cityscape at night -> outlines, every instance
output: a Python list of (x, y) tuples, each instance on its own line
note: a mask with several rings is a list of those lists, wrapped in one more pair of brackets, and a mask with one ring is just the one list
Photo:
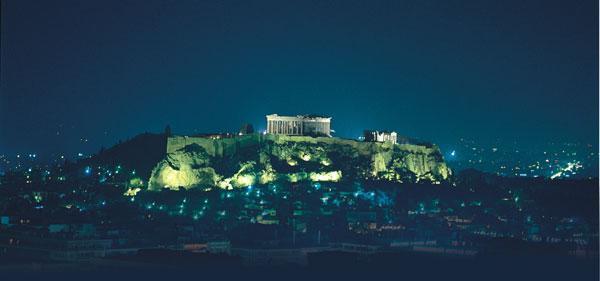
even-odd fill
[(598, 1), (261, 1), (151, 1), (0, 0), (0, 280), (77, 280), (194, 278), (307, 279), (528, 280), (599, 280), (599, 140)]

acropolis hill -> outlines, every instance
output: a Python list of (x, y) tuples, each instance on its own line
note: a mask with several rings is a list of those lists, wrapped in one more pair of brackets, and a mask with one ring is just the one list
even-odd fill
[(372, 179), (396, 182), (428, 182), (437, 183), (447, 180), (451, 174), (438, 147), (434, 145), (402, 144), (395, 144), (387, 142), (363, 142), (354, 140), (326, 137), (292, 136), (268, 134), (249, 134), (227, 138), (188, 137), (180, 136), (169, 137), (167, 141), (167, 156), (156, 165), (152, 172), (148, 186), (150, 190), (174, 189), (209, 188), (235, 189), (257, 184), (267, 184), (271, 182), (292, 182), (307, 181), (318, 182)]

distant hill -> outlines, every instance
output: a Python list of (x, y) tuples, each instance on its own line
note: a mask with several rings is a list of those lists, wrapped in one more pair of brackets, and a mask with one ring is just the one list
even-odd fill
[(106, 150), (102, 150), (97, 154), (87, 159), (80, 161), (75, 165), (79, 167), (88, 166), (114, 166), (119, 165), (128, 170), (135, 170), (138, 175), (144, 179), (149, 178), (152, 170), (158, 162), (165, 158), (166, 154), (166, 148), (167, 138), (165, 134), (143, 133), (123, 142), (121, 142)]

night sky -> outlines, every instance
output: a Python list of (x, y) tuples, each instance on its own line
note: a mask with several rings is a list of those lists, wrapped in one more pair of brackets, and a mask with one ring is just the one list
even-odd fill
[(1, 31), (0, 153), (92, 153), (143, 132), (161, 132), (168, 123), (176, 134), (235, 131), (245, 122), (253, 123), (257, 130), (264, 130), (266, 113), (293, 114), (313, 113), (333, 116), (332, 127), (340, 137), (357, 138), (365, 128), (395, 130), (401, 134), (449, 146), (462, 137), (488, 142), (498, 139), (502, 142), (522, 141), (537, 145), (551, 141), (576, 141), (598, 145), (598, 1), (423, 1), (141, 1), (52, 1), (2, 0)]

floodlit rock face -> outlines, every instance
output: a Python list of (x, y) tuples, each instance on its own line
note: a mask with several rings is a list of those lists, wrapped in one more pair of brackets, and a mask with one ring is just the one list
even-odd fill
[(180, 187), (189, 188), (200, 185), (214, 185), (218, 177), (214, 169), (210, 165), (210, 157), (207, 153), (204, 148), (196, 144), (191, 144), (179, 150), (168, 154), (167, 157), (159, 162), (157, 166), (153, 169), (149, 184), (149, 189), (159, 189), (164, 188), (179, 189)]
[(265, 184), (276, 181), (296, 182), (301, 181), (311, 181), (315, 182), (370, 179), (386, 180), (396, 182), (443, 182), (451, 176), (451, 172), (444, 161), (440, 150), (435, 146), (365, 142), (334, 138), (318, 138), (298, 136), (268, 135), (251, 134), (233, 138), (218, 139), (177, 137), (169, 138), (167, 146), (167, 157), (158, 163), (152, 172), (149, 182), (149, 190), (189, 188), (214, 188), (232, 189), (257, 184)]

